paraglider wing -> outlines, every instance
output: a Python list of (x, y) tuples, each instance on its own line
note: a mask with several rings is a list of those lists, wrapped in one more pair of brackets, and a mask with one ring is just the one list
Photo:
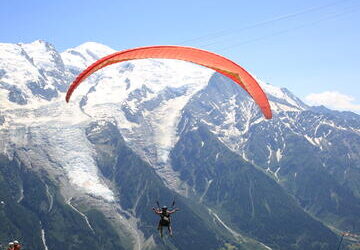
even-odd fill
[(259, 106), (266, 118), (271, 120), (272, 114), (268, 100), (268, 99), (256, 80), (245, 70), (243, 68), (232, 61), (226, 58), (208, 51), (198, 49), (189, 47), (175, 46), (152, 46), (148, 47), (143, 47), (121, 51), (107, 56), (97, 61), (91, 65), (81, 73), (78, 76), (68, 89), (66, 96), (66, 101), (69, 102), (71, 96), (74, 91), (79, 85), (83, 81), (89, 76), (100, 69), (112, 64), (130, 60), (151, 58), (168, 59), (174, 59), (187, 61), (210, 68), (222, 74), (231, 79), (238, 84), (245, 90), (246, 90)]

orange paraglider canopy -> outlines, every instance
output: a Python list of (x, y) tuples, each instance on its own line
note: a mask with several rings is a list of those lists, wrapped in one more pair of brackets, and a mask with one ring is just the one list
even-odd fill
[(74, 82), (70, 86), (66, 95), (66, 101), (69, 102), (71, 96), (74, 91), (79, 85), (83, 81), (89, 76), (100, 69), (112, 64), (130, 60), (151, 58), (168, 59), (176, 59), (190, 62), (204, 66), (214, 70), (228, 77), (245, 89), (258, 105), (267, 119), (272, 119), (272, 114), (268, 100), (265, 94), (255, 79), (243, 68), (232, 61), (226, 58), (211, 52), (190, 47), (174, 46), (150, 46), (126, 50), (114, 53), (100, 59), (91, 65), (81, 73), (77, 77)]

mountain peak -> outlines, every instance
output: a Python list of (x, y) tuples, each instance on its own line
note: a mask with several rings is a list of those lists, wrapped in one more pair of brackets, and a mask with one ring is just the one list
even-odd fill
[(89, 41), (81, 44), (75, 47), (70, 49), (71, 50), (78, 50), (82, 51), (84, 50), (101, 51), (99, 50), (105, 51), (109, 51), (110, 53), (116, 51), (111, 48), (101, 43)]
[(107, 55), (114, 53), (116, 51), (111, 48), (107, 46), (100, 43), (94, 42), (86, 42), (76, 47), (68, 49), (61, 53), (64, 63), (68, 66), (73, 69), (85, 68), (97, 60)]
[(54, 48), (54, 46), (50, 43), (46, 41), (39, 39), (37, 40), (36, 40), (30, 43), (17, 43), (20, 45), (24, 45), (24, 44), (28, 45), (37, 46), (41, 46), (50, 47)]

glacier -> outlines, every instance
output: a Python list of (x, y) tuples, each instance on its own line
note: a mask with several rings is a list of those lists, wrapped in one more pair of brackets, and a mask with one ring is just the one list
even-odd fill
[[(109, 202), (116, 200), (114, 193), (106, 184), (96, 166), (93, 150), (84, 133), (84, 129), (91, 121), (104, 119), (115, 121), (128, 145), (144, 159), (151, 164), (172, 189), (178, 190), (181, 184), (177, 173), (172, 170), (169, 154), (178, 140), (179, 132), (178, 126), (185, 107), (192, 99), (207, 87), (215, 71), (190, 63), (176, 60), (144, 59), (112, 65), (94, 74), (79, 87), (68, 105), (64, 100), (66, 87), (76, 75), (96, 60), (115, 51), (107, 46), (93, 42), (88, 42), (60, 53), (49, 43), (40, 40), (27, 44), (0, 44), (1, 68), (5, 69), (0, 78), (1, 114), (5, 120), (1, 127), (4, 136), (10, 137), (2, 147), (2, 151), (10, 155), (20, 148), (33, 144), (38, 145), (39, 151), (26, 154), (28, 162), (40, 162), (65, 172), (69, 183), (79, 191), (100, 197)], [(235, 92), (232, 97), (225, 97), (221, 104), (212, 103), (213, 109), (207, 113), (218, 111), (223, 114), (222, 123), (217, 125), (206, 117), (201, 118), (203, 122), (210, 124), (214, 133), (231, 149), (243, 155), (242, 149), (247, 140), (247, 134), (251, 126), (264, 121), (257, 110), (257, 106), (246, 95)], [(269, 96), (271, 106), (275, 114), (284, 111), (301, 111), (308, 108), (288, 91), (260, 81), (261, 85)], [(239, 129), (239, 116), (245, 125)], [(281, 158), (280, 149), (276, 150), (276, 158)]]
[[(34, 162), (44, 166), (48, 166), (48, 170), (59, 175), (65, 174), (64, 182), (69, 182), (77, 192), (90, 194), (110, 202), (116, 201), (117, 197), (100, 174), (94, 159), (94, 150), (86, 138), (84, 130), (90, 122), (104, 120), (111, 121), (117, 125), (127, 144), (156, 170), (159, 175), (173, 190), (182, 190), (178, 173), (172, 169), (169, 155), (183, 130), (179, 123), (184, 114), (191, 111), (192, 117), (188, 120), (195, 130), (198, 122), (204, 124), (230, 149), (254, 164), (260, 164), (253, 160), (247, 145), (252, 137), (254, 127), (264, 126), (265, 120), (250, 97), (236, 85), (207, 68), (186, 62), (174, 60), (146, 59), (126, 62), (109, 66), (88, 78), (76, 91), (70, 103), (63, 101), (67, 87), (77, 74), (98, 59), (116, 51), (104, 45), (93, 42), (88, 42), (60, 53), (50, 44), (44, 41), (39, 40), (26, 44), (0, 44), (0, 99), (0, 133), (3, 139), (0, 145), (0, 150), (11, 157), (16, 152), (22, 156), (26, 162)], [(264, 145), (268, 152), (265, 161), (269, 165), (280, 162), (286, 149), (286, 143), (282, 134), (284, 129), (302, 137), (311, 144), (322, 149), (332, 143), (326, 140), (331, 129), (325, 134), (318, 134), (319, 128), (324, 126), (340, 130), (350, 130), (359, 135), (360, 127), (338, 124), (319, 115), (315, 122), (315, 129), (306, 132), (296, 124), (299, 115), (310, 108), (288, 90), (264, 82), (256, 78), (268, 96), (275, 118), (266, 124), (284, 127), (276, 132), (273, 139), (277, 145)], [(280, 169), (275, 167), (269, 171), (274, 172), (277, 180)], [(28, 153), (21, 149), (31, 148)], [(37, 145), (35, 149), (29, 145)]]

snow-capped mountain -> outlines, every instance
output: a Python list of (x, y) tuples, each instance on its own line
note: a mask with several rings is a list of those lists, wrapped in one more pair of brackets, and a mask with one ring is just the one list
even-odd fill
[[(39, 176), (44, 186), (45, 203), (53, 204), (55, 195), (64, 199), (58, 205), (60, 209), (71, 208), (75, 216), (81, 218), (89, 233), (102, 234), (96, 223), (105, 219), (93, 214), (90, 207), (101, 212), (119, 237), (117, 242), (124, 248), (144, 249), (164, 246), (154, 236), (154, 232), (145, 226), (152, 223), (139, 204), (148, 205), (164, 193), (173, 196), (175, 192), (191, 218), (198, 221), (198, 238), (202, 238), (206, 231), (210, 235), (207, 243), (220, 248), (226, 242), (245, 249), (300, 249), (305, 246), (309, 249), (326, 249), (337, 240), (335, 234), (322, 224), (312, 218), (312, 215), (333, 229), (359, 231), (360, 185), (360, 117), (352, 113), (331, 111), (320, 107), (309, 107), (288, 90), (259, 81), (269, 98), (274, 116), (273, 120), (265, 120), (254, 101), (238, 86), (225, 77), (206, 68), (177, 60), (138, 60), (112, 65), (94, 74), (78, 88), (69, 104), (65, 103), (65, 91), (77, 74), (98, 59), (116, 51), (104, 45), (90, 42), (60, 53), (46, 41), (36, 41), (29, 44), (0, 44), (0, 150), (8, 162), (16, 161)], [(45, 234), (53, 229), (45, 217), (40, 217), (44, 239), (41, 245), (52, 244), (56, 250), (56, 237)], [(304, 226), (293, 226), (287, 235), (280, 226), (273, 228), (274, 223), (300, 223), (293, 218), (303, 220)], [(188, 242), (186, 232), (178, 242), (165, 243), (175, 249), (181, 249)], [(18, 204), (25, 206), (27, 198), (24, 184), (20, 184)], [(231, 200), (237, 204), (239, 214), (247, 217), (249, 221), (232, 214)], [(132, 178), (140, 178), (142, 183), (133, 182)], [(274, 210), (284, 211), (275, 216)], [(63, 250), (71, 246), (64, 244)], [(196, 249), (194, 244), (187, 247)], [(237, 194), (242, 198), (237, 202)]]

